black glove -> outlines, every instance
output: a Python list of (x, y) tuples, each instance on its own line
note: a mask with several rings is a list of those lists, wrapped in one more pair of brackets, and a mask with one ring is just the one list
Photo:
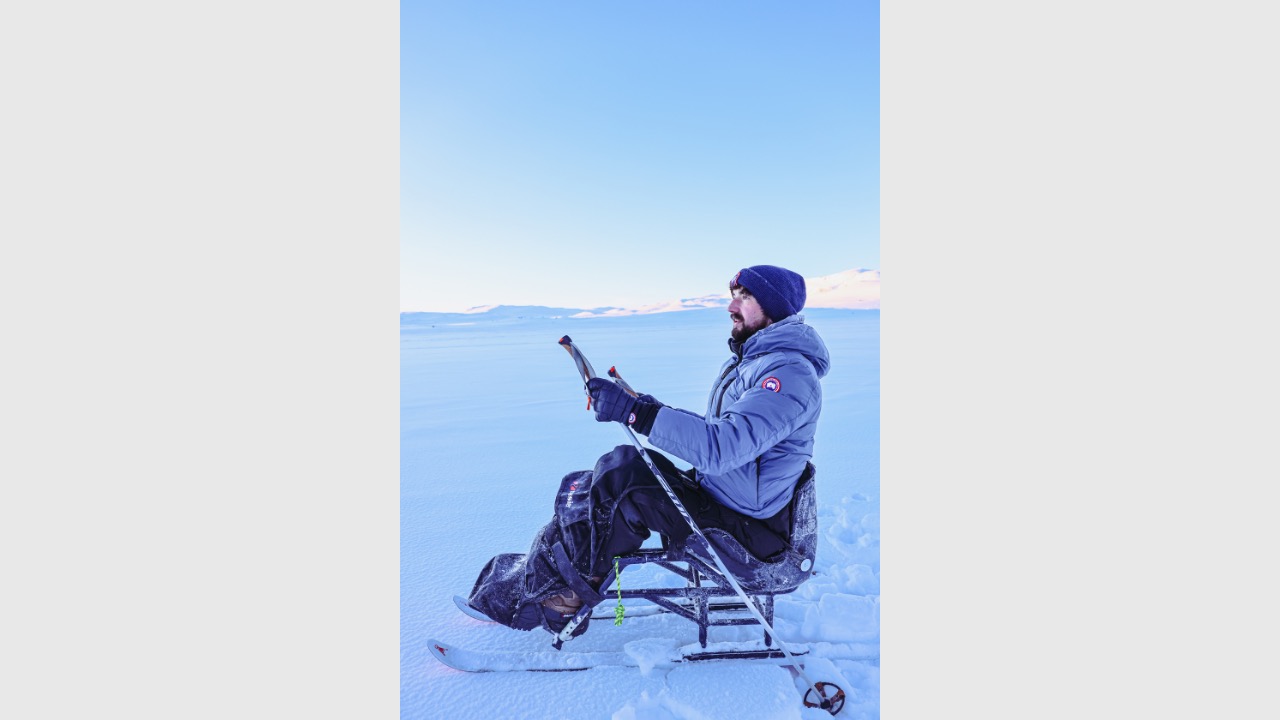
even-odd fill
[(593, 378), (586, 385), (595, 409), (596, 420), (600, 422), (621, 422), (629, 426), (637, 432), (647, 435), (651, 430), (658, 411), (663, 406), (650, 396), (633, 397), (613, 381), (602, 378)]

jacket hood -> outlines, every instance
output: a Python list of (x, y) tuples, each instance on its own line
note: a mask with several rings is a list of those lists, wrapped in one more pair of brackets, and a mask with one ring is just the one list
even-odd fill
[(767, 352), (790, 351), (803, 355), (812, 365), (818, 377), (822, 378), (828, 373), (830, 366), (830, 357), (827, 348), (815, 329), (805, 324), (802, 315), (792, 315), (757, 332), (741, 344), (730, 338), (729, 343), (730, 349), (744, 359)]

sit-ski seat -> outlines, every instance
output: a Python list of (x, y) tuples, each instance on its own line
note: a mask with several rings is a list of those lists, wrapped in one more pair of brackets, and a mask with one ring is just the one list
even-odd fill
[[(797, 483), (791, 506), (790, 546), (777, 557), (767, 560), (754, 557), (727, 531), (717, 528), (707, 528), (702, 531), (727, 568), (745, 591), (751, 593), (783, 594), (792, 591), (810, 577), (816, 560), (817, 526), (816, 492), (814, 483), (815, 467), (809, 462)], [(699, 552), (697, 539), (691, 536), (684, 549), (686, 555), (693, 554), (706, 564), (717, 570), (713, 560)]]
[[(748, 613), (738, 594), (723, 576), (696, 536), (691, 535), (682, 548), (669, 547), (664, 536), (662, 548), (643, 548), (618, 559), (620, 569), (635, 565), (654, 563), (687, 580), (684, 587), (622, 589), (621, 598), (643, 599), (699, 625), (699, 641), (702, 647), (707, 647), (708, 626), (759, 625), (758, 621)], [(773, 623), (774, 596), (791, 592), (813, 575), (817, 543), (817, 509), (815, 483), (816, 468), (810, 462), (798, 480), (792, 503), (790, 546), (777, 556), (767, 560), (755, 558), (727, 532), (714, 527), (702, 531), (725, 565), (768, 622)], [(617, 579), (611, 572), (600, 590), (607, 598), (616, 595), (609, 588)], [(772, 646), (772, 639), (766, 631), (764, 638), (765, 646)]]

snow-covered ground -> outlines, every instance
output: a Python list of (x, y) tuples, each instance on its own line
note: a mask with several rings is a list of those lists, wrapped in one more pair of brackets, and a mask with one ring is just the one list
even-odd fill
[[(599, 455), (627, 440), (617, 425), (597, 423), (586, 411), (581, 381), (557, 339), (570, 334), (600, 372), (614, 364), (631, 385), (668, 403), (702, 412), (706, 395), (727, 352), (728, 321), (723, 308), (612, 318), (498, 320), (463, 326), (401, 325), (401, 712), (403, 718), (553, 718), (633, 720), (773, 719), (830, 717), (824, 711), (802, 707), (804, 684), (789, 668), (734, 660), (649, 668), (643, 660), (673, 646), (697, 645), (697, 626), (670, 615), (628, 618), (621, 626), (597, 621), (565, 651), (624, 651), (641, 660), (641, 667), (602, 667), (583, 672), (466, 674), (440, 665), (426, 652), (432, 637), (473, 650), (550, 651), (550, 636), (542, 630), (522, 632), (464, 617), (451, 603), (453, 594), (468, 594), (482, 566), (496, 553), (527, 551), (534, 532), (550, 519), (553, 497), (563, 474), (592, 466)], [(813, 309), (803, 315), (824, 337), (832, 356), (815, 450), (819, 512), (818, 576), (777, 602), (776, 627), (784, 641), (879, 649), (879, 311)], [(840, 718), (879, 717), (879, 662), (813, 658), (805, 666), (814, 681), (836, 681), (849, 696)], [(758, 639), (759, 628), (711, 628), (712, 643)], [(665, 581), (658, 569), (640, 568), (623, 573), (623, 586)]]

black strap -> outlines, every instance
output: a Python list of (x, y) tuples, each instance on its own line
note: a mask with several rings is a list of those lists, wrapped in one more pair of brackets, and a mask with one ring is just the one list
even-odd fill
[(552, 554), (559, 572), (561, 576), (569, 587), (592, 608), (603, 600), (602, 595), (590, 587), (580, 574), (573, 566), (561, 542), (556, 542), (552, 548)]

